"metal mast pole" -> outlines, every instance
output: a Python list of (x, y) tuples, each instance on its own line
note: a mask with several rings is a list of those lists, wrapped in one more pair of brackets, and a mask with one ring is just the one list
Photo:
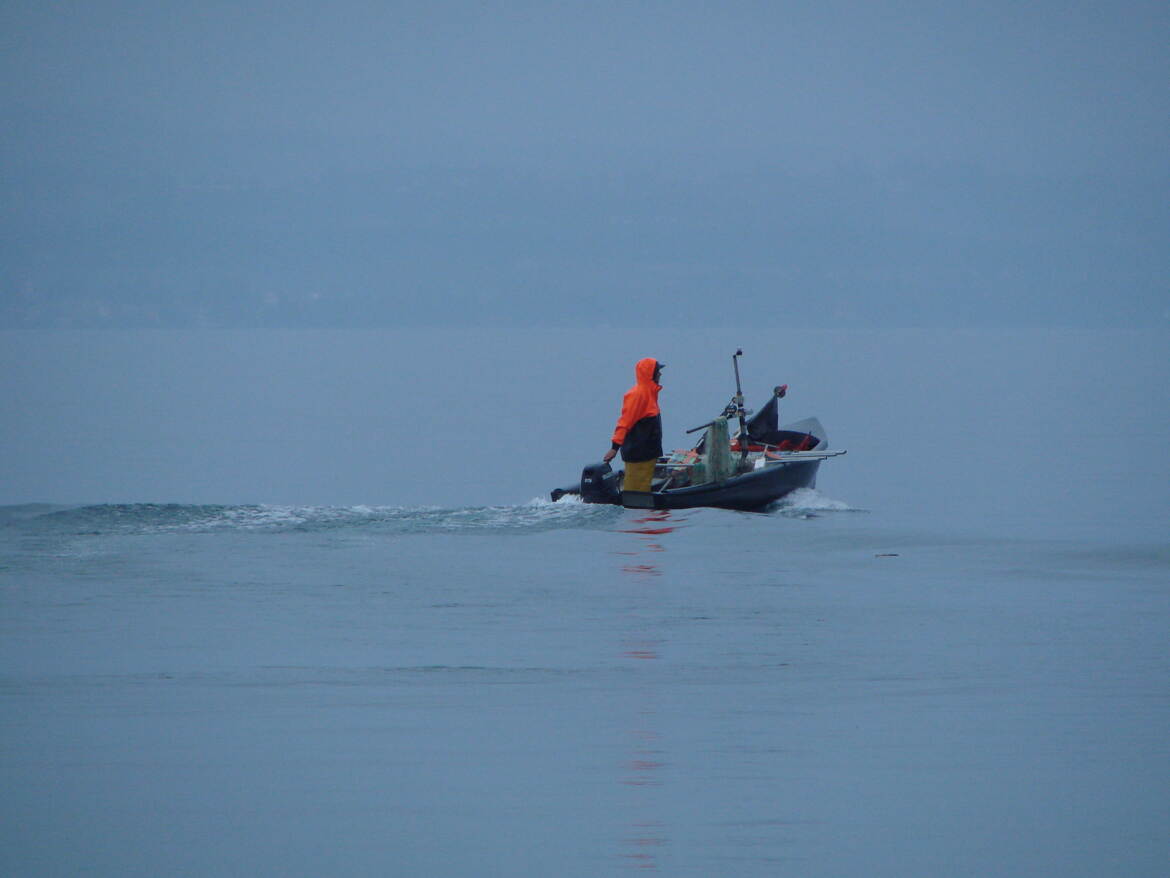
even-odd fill
[(741, 448), (741, 460), (745, 460), (748, 454), (748, 432), (746, 424), (746, 415), (738, 365), (738, 358), (743, 354), (742, 349), (738, 349), (732, 358), (736, 381), (736, 394), (733, 401), (735, 406), (739, 424), (739, 440)]

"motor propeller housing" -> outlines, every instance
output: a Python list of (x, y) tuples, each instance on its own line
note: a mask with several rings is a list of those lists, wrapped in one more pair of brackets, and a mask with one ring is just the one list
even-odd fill
[(621, 503), (621, 477), (619, 473), (613, 471), (608, 463), (601, 462), (587, 465), (583, 468), (581, 479), (581, 496), (583, 501), (587, 503)]

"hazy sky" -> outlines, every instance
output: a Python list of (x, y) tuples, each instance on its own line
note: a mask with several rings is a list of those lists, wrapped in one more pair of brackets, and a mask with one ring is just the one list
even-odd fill
[(0, 197), (0, 326), (392, 326), (424, 323), (615, 324), (937, 325), (1170, 325), (1170, 6), (1163, 2), (823, 2), (717, 3), (677, 2), (54, 2), (0, 2)]

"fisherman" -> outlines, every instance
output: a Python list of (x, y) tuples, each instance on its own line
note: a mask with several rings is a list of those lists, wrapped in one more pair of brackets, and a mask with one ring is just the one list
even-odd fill
[(624, 491), (650, 492), (655, 462), (663, 454), (661, 417), (658, 401), (661, 374), (664, 364), (652, 358), (643, 358), (635, 366), (636, 383), (624, 394), (621, 414), (611, 440), (611, 448), (602, 459), (607, 463), (613, 460), (619, 450), (625, 464)]

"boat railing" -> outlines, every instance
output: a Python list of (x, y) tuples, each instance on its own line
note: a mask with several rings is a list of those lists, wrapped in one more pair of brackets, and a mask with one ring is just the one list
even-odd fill
[(765, 452), (765, 459), (769, 458), (778, 462), (792, 462), (814, 460), (820, 460), (847, 454), (845, 449), (838, 450), (808, 451), (785, 451)]
[[(785, 449), (775, 445), (761, 444), (762, 451), (752, 451), (753, 455), (762, 453), (777, 460), (781, 455), (784, 459), (801, 460), (821, 459), (843, 455), (847, 451), (843, 449), (835, 450), (801, 450)], [(657, 466), (669, 468), (687, 468), (701, 462), (701, 458), (697, 457), (689, 460), (679, 460), (670, 455), (664, 455), (656, 461)]]
[[(757, 469), (772, 466), (782, 466), (797, 463), (819, 461), (846, 454), (846, 449), (813, 451), (780, 450), (777, 446), (768, 446), (769, 450), (762, 452), (753, 452), (754, 464), (737, 467), (733, 475), (742, 475)], [(664, 474), (664, 481), (654, 489), (661, 492), (674, 485), (681, 475), (695, 471), (696, 466), (701, 466), (705, 463), (698, 455), (685, 459), (678, 459), (672, 455), (659, 458), (655, 467), (668, 471)]]

